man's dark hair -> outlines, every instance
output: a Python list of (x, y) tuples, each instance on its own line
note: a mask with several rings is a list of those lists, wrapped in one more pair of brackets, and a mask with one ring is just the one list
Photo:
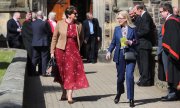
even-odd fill
[(162, 3), (160, 6), (160, 8), (163, 8), (163, 11), (167, 11), (171, 14), (173, 14), (173, 9), (171, 4), (167, 3)]
[(145, 10), (145, 6), (142, 4), (138, 4), (137, 7), (137, 9)]
[(76, 7), (72, 6), (70, 6), (66, 8), (65, 13), (66, 18), (68, 18), (68, 15), (70, 15), (74, 13), (76, 11), (77, 11)]

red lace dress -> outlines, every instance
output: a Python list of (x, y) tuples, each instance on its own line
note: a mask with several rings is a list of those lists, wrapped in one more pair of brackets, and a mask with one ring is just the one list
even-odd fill
[(77, 40), (76, 24), (72, 23), (70, 23), (69, 25), (68, 23), (67, 36), (67, 41), (66, 45), (65, 50), (63, 50), (56, 48), (55, 55), (58, 67), (59, 73), (61, 77), (56, 77), (55, 80), (56, 81), (60, 83), (60, 84), (64, 86), (64, 90), (65, 89), (69, 90), (70, 89), (74, 90), (83, 88), (87, 88), (89, 85), (87, 79), (85, 75), (83, 63), (80, 55), (78, 47)]

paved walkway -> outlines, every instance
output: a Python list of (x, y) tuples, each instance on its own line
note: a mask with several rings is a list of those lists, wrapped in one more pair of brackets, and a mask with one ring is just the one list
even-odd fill
[[(25, 82), (26, 86), (25, 87), (24, 104), (24, 108), (129, 108), (129, 104), (127, 98), (126, 93), (122, 95), (121, 99), (119, 104), (114, 104), (113, 100), (115, 96), (116, 90), (116, 72), (114, 63), (104, 64), (106, 63), (98, 63), (94, 64), (85, 64), (85, 69), (88, 80), (90, 84), (90, 87), (86, 89), (79, 90), (74, 92), (74, 96), (73, 96), (76, 101), (74, 104), (70, 105), (65, 101), (59, 101), (62, 92), (61, 91), (60, 85), (58, 83), (54, 83), (52, 77), (27, 77), (27, 81)], [(166, 91), (161, 90), (154, 86), (150, 87), (139, 87), (135, 84), (135, 108), (180, 108), (180, 101), (170, 102), (162, 102), (160, 101), (160, 97), (165, 95)], [(136, 82), (137, 78), (135, 78)]]

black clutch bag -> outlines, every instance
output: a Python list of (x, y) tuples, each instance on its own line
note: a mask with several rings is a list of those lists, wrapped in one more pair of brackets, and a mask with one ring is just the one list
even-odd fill
[(124, 55), (125, 56), (125, 60), (133, 61), (136, 60), (137, 53), (135, 52), (125, 52)]

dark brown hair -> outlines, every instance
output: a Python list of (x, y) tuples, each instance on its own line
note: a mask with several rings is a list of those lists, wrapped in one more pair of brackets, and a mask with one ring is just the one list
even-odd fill
[(68, 15), (70, 15), (74, 13), (76, 11), (77, 13), (77, 8), (73, 6), (70, 6), (66, 8), (65, 13), (66, 18), (68, 18)]
[(167, 3), (162, 3), (161, 5), (160, 3), (160, 8), (163, 8), (163, 11), (167, 11), (171, 14), (173, 14), (173, 9), (171, 4)]

